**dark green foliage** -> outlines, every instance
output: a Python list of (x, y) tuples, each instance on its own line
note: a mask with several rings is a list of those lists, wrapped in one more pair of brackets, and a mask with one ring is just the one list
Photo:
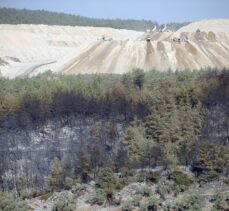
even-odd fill
[(137, 69), (133, 71), (134, 78), (133, 81), (134, 85), (141, 90), (144, 84), (145, 80), (145, 75), (144, 71), (140, 69)]
[(192, 183), (191, 179), (185, 174), (183, 172), (179, 171), (176, 171), (172, 172), (172, 178), (175, 182), (175, 185), (181, 186), (185, 186), (183, 187), (188, 188)]
[(55, 159), (52, 164), (51, 169), (51, 173), (49, 177), (48, 176), (48, 180), (49, 186), (50, 186), (52, 191), (59, 191), (64, 188), (65, 176), (64, 168), (63, 164), (60, 160), (56, 159)]
[(157, 183), (159, 181), (160, 177), (160, 173), (158, 172), (148, 172), (146, 175), (146, 180), (153, 183)]
[(225, 148), (218, 146), (215, 144), (210, 144), (206, 142), (200, 146), (199, 147), (199, 155), (198, 159), (193, 165), (193, 171), (196, 172), (197, 176), (199, 176), (199, 180), (203, 182), (207, 182), (212, 181), (218, 178), (222, 172), (225, 167), (227, 166), (228, 160), (228, 153), (226, 149), (225, 151)]
[[(65, 177), (80, 178), (86, 183), (91, 177), (98, 178), (98, 170), (108, 166), (118, 172), (122, 167), (135, 168), (152, 168), (156, 166), (164, 166), (170, 169), (177, 165), (192, 165), (193, 169), (201, 179), (208, 181), (216, 178), (228, 170), (228, 140), (229, 98), (229, 70), (206, 70), (206, 71), (180, 72), (162, 72), (152, 71), (143, 73), (142, 71), (127, 74), (123, 76), (104, 74), (69, 76), (58, 75), (46, 73), (33, 78), (11, 80), (0, 78), (0, 129), (6, 131), (10, 134), (11, 130), (36, 128), (51, 120), (63, 120), (71, 117), (85, 119), (89, 117), (95, 122), (89, 131), (91, 141), (89, 147), (85, 149), (80, 147), (73, 153), (75, 169), (65, 170), (66, 166), (55, 167), (49, 178), (50, 186), (55, 190), (70, 188), (71, 184), (65, 187)], [(122, 187), (121, 183), (116, 183), (112, 170), (100, 172), (109, 181), (99, 181), (110, 197), (117, 186)], [(0, 175), (4, 175), (6, 168), (7, 153), (0, 151), (2, 162), (0, 162)], [(188, 187), (188, 182), (182, 175), (178, 175), (176, 190)], [(18, 183), (18, 190), (31, 186), (30, 180), (19, 178)], [(153, 175), (148, 178), (144, 175), (143, 179), (157, 181), (157, 176)], [(8, 140), (2, 139), (1, 146), (3, 150)], [(129, 183), (125, 181), (123, 185)], [(117, 125), (121, 125), (122, 129)]]
[[(113, 20), (109, 19), (98, 19), (90, 18), (79, 16), (66, 14), (62, 13), (50, 12), (42, 10), (32, 10), (22, 9), (24, 10), (5, 8), (0, 8), (0, 24), (37, 24), (56, 25), (79, 26), (83, 26), (106, 27), (110, 27), (119, 29), (123, 29), (136, 30), (143, 31), (152, 27), (155, 26), (162, 28), (165, 26), (161, 25), (161, 27), (157, 22), (153, 22), (149, 20), (135, 20), (131, 19), (125, 20), (117, 19)], [(172, 30), (176, 30), (189, 23), (171, 23), (166, 27)]]
[(74, 184), (74, 180), (72, 178), (68, 177), (66, 177), (65, 180), (64, 184), (65, 182), (65, 189), (70, 190)]
[(109, 202), (113, 201), (113, 196), (115, 189), (116, 191), (117, 185), (118, 183), (113, 171), (109, 168), (104, 168), (100, 170), (97, 176), (97, 182), (102, 190), (103, 190), (105, 194), (108, 201)]
[(47, 193), (41, 196), (40, 195), (40, 199), (46, 201), (51, 197), (52, 193)]

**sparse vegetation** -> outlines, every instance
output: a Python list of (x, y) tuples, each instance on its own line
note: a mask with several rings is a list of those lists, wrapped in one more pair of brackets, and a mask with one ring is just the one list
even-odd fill
[(189, 210), (189, 211), (193, 210), (197, 211), (201, 211), (203, 206), (204, 206), (204, 201), (200, 194), (193, 193), (193, 194), (186, 196), (185, 196), (181, 202), (177, 203), (177, 206), (178, 210)]
[(212, 211), (227, 210), (229, 209), (229, 195), (228, 193), (224, 193), (216, 192), (212, 197), (210, 201), (214, 204), (213, 207)]
[(104, 192), (100, 190), (97, 190), (99, 191), (95, 191), (97, 192), (89, 196), (88, 200), (87, 198), (87, 203), (91, 204), (92, 205), (96, 204), (99, 205), (103, 205), (106, 200), (106, 196)]
[(188, 188), (192, 183), (191, 179), (186, 175), (180, 171), (174, 171), (172, 174), (172, 178), (173, 178), (175, 183), (174, 183), (172, 188), (174, 193), (177, 194), (181, 192), (183, 192), (188, 189)]
[(133, 201), (131, 200), (129, 200), (125, 202), (122, 206), (122, 211), (130, 211), (134, 208), (133, 203)]
[(145, 197), (147, 197), (151, 196), (152, 192), (152, 191), (149, 186), (146, 185), (137, 189), (136, 194), (139, 194)]
[(19, 198), (5, 197), (0, 191), (0, 210), (3, 211), (29, 211), (29, 207), (26, 202), (22, 200)]
[(76, 207), (76, 206), (75, 202), (71, 199), (65, 198), (60, 198), (54, 205), (52, 209), (52, 211), (74, 211)]

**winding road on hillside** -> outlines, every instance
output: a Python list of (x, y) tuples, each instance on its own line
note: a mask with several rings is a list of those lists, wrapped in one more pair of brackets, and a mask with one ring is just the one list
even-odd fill
[(57, 62), (57, 60), (50, 60), (52, 61), (48, 61), (39, 63), (33, 64), (25, 68), (22, 74), (19, 75), (15, 78), (23, 78), (28, 76), (33, 73), (36, 69), (46, 65), (52, 64)]

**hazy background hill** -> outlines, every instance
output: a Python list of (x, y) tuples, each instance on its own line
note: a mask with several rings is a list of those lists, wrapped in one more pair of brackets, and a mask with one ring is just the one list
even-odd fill
[[(163, 24), (161, 25), (156, 22), (148, 20), (138, 20), (130, 19), (126, 20), (116, 19), (115, 20), (109, 19), (98, 19), (90, 18), (62, 13), (51, 12), (42, 10), (32, 10), (22, 9), (24, 10), (5, 8), (0, 8), (0, 24), (34, 24), (57, 25), (81, 26), (107, 27), (110, 27), (118, 29), (125, 29), (141, 31), (157, 26), (157, 28), (164, 28)], [(185, 23), (171, 23), (167, 24), (167, 29), (175, 31), (184, 26), (188, 24), (187, 22)]]

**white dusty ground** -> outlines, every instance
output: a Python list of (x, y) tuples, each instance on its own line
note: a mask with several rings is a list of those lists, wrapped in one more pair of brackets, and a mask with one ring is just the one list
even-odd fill
[[(81, 27), (59, 26), (33, 25), (0, 25), (0, 70), (3, 76), (11, 78), (20, 76), (24, 73), (35, 74), (43, 69), (41, 68), (36, 73), (35, 70), (40, 66), (44, 66), (43, 70), (46, 70), (54, 65), (54, 62), (68, 58), (72, 55), (76, 55), (80, 53), (90, 44), (100, 40), (105, 36), (105, 40), (110, 40), (114, 39), (119, 40), (135, 39), (143, 33), (140, 32), (124, 30), (120, 30), (109, 28)], [(21, 62), (15, 62), (14, 59), (19, 59)], [(45, 66), (43, 65), (49, 63), (53, 64)]]
[(200, 31), (205, 31), (210, 32), (208, 31), (217, 32), (224, 32), (229, 33), (229, 19), (217, 19), (213, 20), (204, 20), (192, 23), (188, 25), (183, 27), (179, 30), (177, 31), (182, 32), (192, 32), (197, 30), (198, 29), (202, 30)]
[[(56, 26), (34, 25), (0, 25), (0, 69), (2, 76), (11, 78), (37, 75), (39, 73), (50, 69), (55, 72), (66, 74), (91, 73), (122, 73), (130, 71), (135, 68), (141, 68), (145, 70), (155, 69), (162, 71), (180, 69), (198, 69), (208, 67), (229, 67), (229, 20), (206, 20), (190, 24), (182, 28), (177, 32), (148, 32), (148, 33), (108, 28), (82, 27)], [(201, 32), (197, 33), (198, 28)]]

